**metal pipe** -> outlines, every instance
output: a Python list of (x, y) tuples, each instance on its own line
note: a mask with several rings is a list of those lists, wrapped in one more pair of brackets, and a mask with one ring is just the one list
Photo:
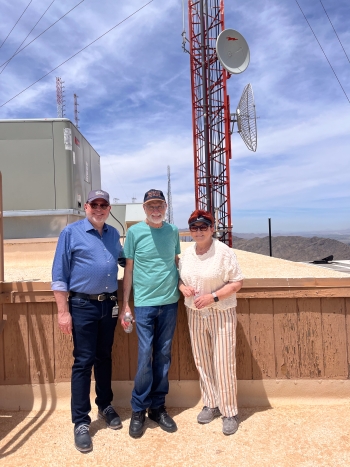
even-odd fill
[(204, 0), (200, 0), (200, 16), (201, 38), (201, 51), (202, 73), (202, 89), (203, 107), (204, 129), (205, 172), (205, 176), (207, 207), (206, 206), (207, 211), (212, 212), (212, 206), (210, 188), (210, 162), (209, 139), (208, 111), (207, 94), (207, 81), (206, 58), (206, 52), (205, 33), (206, 29), (204, 7)]
[(271, 228), (271, 218), (268, 218), (269, 230), (269, 243), (270, 257), (272, 257), (272, 245)]

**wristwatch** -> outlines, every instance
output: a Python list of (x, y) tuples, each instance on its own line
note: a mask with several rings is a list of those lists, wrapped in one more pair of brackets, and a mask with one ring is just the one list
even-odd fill
[(217, 293), (213, 292), (212, 295), (214, 299), (214, 302), (218, 302), (219, 300), (219, 299), (216, 294)]

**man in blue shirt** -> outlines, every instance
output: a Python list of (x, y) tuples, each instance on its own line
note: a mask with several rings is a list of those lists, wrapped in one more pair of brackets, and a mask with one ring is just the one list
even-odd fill
[(120, 318), (122, 325), (125, 329), (128, 325), (124, 320), (125, 312), (131, 312), (129, 302), (131, 287), (133, 288), (135, 317), (138, 340), (138, 365), (131, 402), (132, 410), (132, 416), (129, 428), (130, 437), (138, 438), (143, 435), (146, 409), (148, 409), (148, 417), (157, 423), (164, 431), (173, 432), (177, 430), (176, 423), (168, 414), (165, 408), (165, 398), (169, 390), (168, 373), (171, 361), (171, 348), (177, 317), (177, 303), (179, 298), (177, 262), (180, 251), (179, 233), (177, 227), (164, 221), (167, 206), (162, 191), (153, 189), (145, 194), (144, 199), (145, 221), (131, 226), (128, 230), (124, 250), (126, 261), (123, 285), (124, 293), (123, 306)]
[(73, 335), (74, 349), (73, 353), (74, 359), (71, 382), (72, 397), (71, 401), (72, 421), (74, 425), (75, 447), (82, 452), (92, 451), (92, 442), (89, 432), (91, 404), (90, 399), (91, 372), (93, 365), (96, 384), (96, 403), (98, 407), (98, 416), (106, 421), (108, 428), (117, 429), (123, 427), (120, 418), (111, 405), (113, 398), (111, 386), (111, 354), (115, 327), (117, 323), (118, 311), (116, 307), (117, 291), (118, 258), (123, 255), (119, 232), (114, 227), (104, 224), (111, 210), (108, 193), (102, 190), (90, 191), (85, 207), (86, 218), (69, 225), (60, 234), (54, 259), (52, 273), (52, 286), (58, 309), (58, 326), (63, 333)]

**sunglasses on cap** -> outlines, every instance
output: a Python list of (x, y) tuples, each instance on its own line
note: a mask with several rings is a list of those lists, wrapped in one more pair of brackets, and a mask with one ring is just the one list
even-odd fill
[(91, 202), (93, 203), (89, 203), (90, 207), (93, 209), (97, 209), (99, 206), (102, 210), (106, 210), (109, 206), (109, 204), (105, 204), (105, 203), (103, 204), (97, 203)]
[(202, 224), (198, 226), (196, 225), (191, 225), (189, 228), (190, 231), (192, 232), (203, 231), (207, 231), (210, 226), (207, 224)]

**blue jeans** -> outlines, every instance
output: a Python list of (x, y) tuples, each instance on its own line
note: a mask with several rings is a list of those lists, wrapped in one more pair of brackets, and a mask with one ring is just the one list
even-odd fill
[(112, 318), (112, 309), (115, 302), (108, 299), (104, 301), (88, 300), (77, 297), (69, 297), (69, 306), (72, 317), (73, 327), (72, 331), (74, 346), (73, 354), (74, 362), (72, 369), (71, 387), (72, 395), (71, 401), (72, 421), (76, 426), (83, 424), (90, 424), (91, 420), (89, 414), (91, 410), (90, 397), (91, 375), (93, 365), (94, 369), (96, 397), (95, 401), (98, 407), (103, 410), (113, 401), (113, 395), (111, 387), (111, 356), (115, 327), (117, 323), (117, 318)]
[(151, 408), (157, 408), (165, 404), (165, 397), (168, 393), (169, 388), (168, 373), (171, 361), (171, 346), (176, 324), (178, 303), (160, 306), (134, 307), (136, 327), (138, 338), (138, 366), (133, 389), (131, 402), (132, 410), (137, 412)]

